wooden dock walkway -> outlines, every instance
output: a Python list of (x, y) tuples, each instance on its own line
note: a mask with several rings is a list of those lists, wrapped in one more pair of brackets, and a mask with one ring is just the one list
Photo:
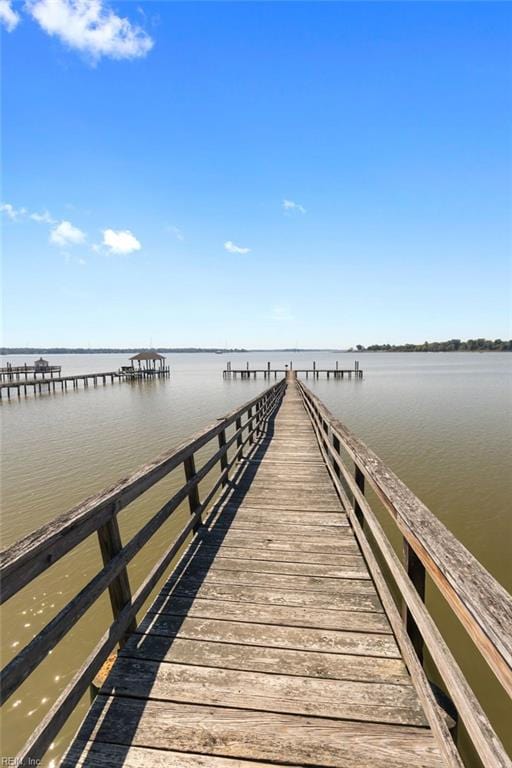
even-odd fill
[[(415, 533), (419, 553), (434, 530), (443, 533), (442, 546), (420, 561), (411, 548), (404, 565), (391, 553), (364, 495), (364, 478), (373, 483), (382, 473), (381, 461), (334, 419), (309, 390), (289, 375), (287, 384), (280, 382), (176, 449), (16, 544), (1, 559), (5, 600), (97, 530), (105, 567), (1, 672), (5, 699), (11, 694), (108, 586), (115, 620), (18, 755), (19, 765), (41, 757), (119, 642), (120, 650), (62, 764), (66, 768), (142, 768), (258, 768), (279, 765), (291, 768), (462, 768), (462, 760), (421, 666), (425, 642), (485, 768), (503, 768), (511, 763), (424, 605), (420, 574), (440, 572), (442, 566), (430, 564), (447, 550), (451, 561), (442, 568), (450, 587), (449, 604), (459, 601), (457, 613), (473, 640), (505, 688), (510, 691), (512, 604), (510, 597), (428, 511)], [(175, 468), (185, 467), (186, 483), (127, 544), (122, 545), (116, 517), (125, 506)], [(135, 594), (131, 594), (126, 565), (184, 500), (190, 505), (190, 519)], [(408, 503), (410, 521), (421, 502), (387, 469), (387, 502), (396, 509)], [(366, 537), (367, 525), (399, 587), (405, 612), (401, 616)], [(204, 499), (199, 498), (199, 483), (216, 467), (220, 476)], [(218, 447), (198, 470), (193, 455), (213, 441)], [(138, 625), (134, 619), (157, 584), (159, 591)], [(341, 460), (340, 447), (355, 457), (355, 475)], [(179, 551), (181, 558), (169, 576), (168, 568)], [(339, 482), (343, 475), (353, 496)]]
[(197, 755), (204, 755), (204, 766), (230, 768), (234, 757), (238, 766), (251, 759), (263, 764), (342, 766), (445, 766), (403, 661), (370, 575), (326, 468), (310, 421), (295, 385), (287, 393), (271, 430), (224, 502), (216, 520), (179, 575), (170, 578), (137, 631), (123, 649), (64, 764), (98, 765), (125, 764), (136, 766), (159, 764), (182, 766), (197, 765)]

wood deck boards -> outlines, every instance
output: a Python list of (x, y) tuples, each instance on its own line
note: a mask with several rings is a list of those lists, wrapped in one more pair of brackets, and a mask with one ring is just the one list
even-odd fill
[(65, 766), (188, 768), (261, 768), (272, 765), (359, 768), (437, 767), (445, 764), (418, 699), (366, 565), (326, 469), (309, 420), (294, 383), (290, 384), (281, 406), (227, 498), (212, 525), (171, 576), (120, 655), (63, 762)]

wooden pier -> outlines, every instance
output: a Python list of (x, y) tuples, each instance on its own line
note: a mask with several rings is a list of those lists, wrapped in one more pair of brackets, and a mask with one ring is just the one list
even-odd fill
[(363, 372), (359, 366), (359, 362), (355, 361), (353, 369), (344, 369), (339, 367), (339, 363), (337, 360), (334, 368), (319, 368), (314, 361), (311, 368), (305, 368), (293, 369), (293, 361), (289, 361), (291, 362), (283, 368), (271, 368), (271, 363), (267, 362), (267, 367), (263, 368), (251, 368), (248, 361), (245, 368), (233, 368), (231, 362), (227, 363), (226, 367), (223, 371), (223, 378), (235, 378), (239, 377), (243, 379), (257, 378), (257, 375), (262, 375), (267, 379), (281, 377), (289, 371), (293, 371), (306, 377), (319, 378), (323, 373), (328, 380), (331, 376), (336, 379), (351, 378), (363, 378)]
[(14, 366), (8, 365), (0, 368), (0, 382), (13, 382), (23, 380), (27, 380), (29, 376), (35, 379), (39, 376), (43, 379), (51, 378), (55, 375), (60, 377), (61, 371), (61, 366), (47, 366), (43, 367), (32, 365)]
[(117, 381), (128, 381), (166, 377), (170, 375), (169, 367), (151, 369), (126, 367), (116, 371), (90, 373), (65, 376), (46, 377), (15, 381), (0, 381), (0, 401), (4, 392), (10, 400), (12, 390), (17, 397), (47, 393), (56, 392), (60, 386), (60, 391), (67, 391), (68, 386), (73, 389), (79, 389), (81, 383), (84, 389), (91, 385), (95, 387), (101, 382), (105, 386), (109, 381), (113, 384)]
[[(181, 445), (23, 539), (1, 554), (2, 601), (9, 599), (91, 535), (97, 534), (104, 567), (2, 670), (2, 701), (6, 701), (107, 588), (114, 616), (89, 658), (77, 660), (77, 671), (16, 757), (16, 765), (28, 765), (41, 758), (108, 659), (111, 667), (64, 759), (63, 767), (112, 768), (260, 768), (278, 765), (294, 768), (421, 768), (462, 767), (457, 743), (422, 668), (426, 649), (478, 756), (486, 768), (510, 767), (510, 761), (425, 604), (425, 580), (431, 578), (504, 689), (512, 694), (512, 598), (382, 461), (326, 409), (292, 372), (286, 378)], [(174, 471), (185, 472), (185, 483), (126, 544), (121, 541), (117, 518), (130, 503)], [(184, 503), (189, 508), (184, 526), (133, 594), (126, 566)], [(373, 490), (403, 537), (403, 558), (394, 551), (372, 508), (374, 495), (365, 495), (366, 486)], [(140, 610), (158, 585), (156, 597), (145, 612)], [(379, 563), (384, 562), (398, 605)], [(202, 496), (199, 484), (208, 476), (211, 482)]]

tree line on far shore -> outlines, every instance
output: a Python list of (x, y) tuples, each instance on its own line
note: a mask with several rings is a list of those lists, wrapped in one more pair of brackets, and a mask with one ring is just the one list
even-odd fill
[(465, 341), (458, 339), (451, 339), (447, 341), (433, 342), (426, 341), (419, 344), (403, 344), (399, 345), (387, 344), (374, 344), (366, 347), (359, 344), (347, 351), (379, 351), (402, 352), (434, 352), (457, 351), (512, 351), (512, 340), (506, 340), (498, 339), (492, 340), (481, 338), (477, 339), (469, 339)]

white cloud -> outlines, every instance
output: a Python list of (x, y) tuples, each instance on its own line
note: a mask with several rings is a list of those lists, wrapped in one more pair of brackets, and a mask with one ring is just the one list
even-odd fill
[(57, 37), (65, 44), (89, 55), (95, 62), (104, 56), (116, 59), (131, 59), (145, 56), (153, 46), (153, 39), (139, 26), (131, 23), (128, 19), (118, 16), (101, 0), (27, 0), (26, 8), (33, 17), (48, 34)]
[(7, 217), (13, 221), (16, 221), (24, 217), (27, 212), (26, 208), (15, 208), (12, 204), (8, 203), (4, 203), (0, 205), (0, 211), (4, 213)]
[(125, 255), (141, 249), (141, 244), (133, 234), (128, 230), (124, 230), (116, 231), (112, 229), (107, 229), (103, 231), (103, 245), (107, 247), (112, 254), (118, 254)]
[(296, 211), (305, 214), (307, 210), (302, 205), (291, 200), (285, 199), (282, 202), (282, 207), (285, 212)]
[(235, 244), (231, 241), (225, 241), (224, 246), (225, 250), (233, 254), (241, 254), (243, 255), (249, 253), (251, 249), (247, 247), (242, 247)]
[(184, 241), (185, 239), (183, 232), (177, 227), (175, 226), (170, 225), (166, 227), (167, 231), (171, 233), (180, 241)]
[(79, 244), (85, 241), (85, 233), (78, 228), (74, 226), (68, 221), (61, 221), (50, 233), (50, 242), (61, 247)]
[(44, 211), (41, 213), (33, 212), (35, 213), (30, 214), (30, 218), (34, 221), (39, 223), (43, 223), (52, 225), (57, 223), (55, 219), (51, 215), (48, 211)]
[(9, 32), (13, 31), (20, 21), (20, 17), (18, 13), (13, 10), (12, 5), (12, 0), (0, 0), (0, 21), (6, 28)]

